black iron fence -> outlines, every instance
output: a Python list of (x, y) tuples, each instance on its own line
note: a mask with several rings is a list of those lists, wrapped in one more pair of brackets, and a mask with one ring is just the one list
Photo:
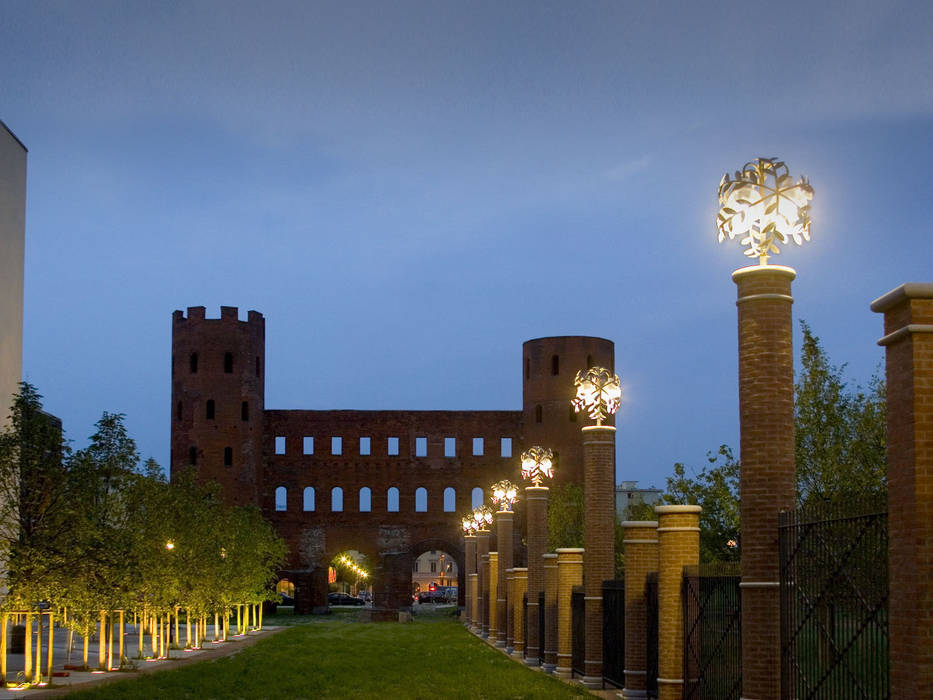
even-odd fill
[(572, 649), (571, 666), (573, 673), (582, 677), (586, 674), (584, 669), (585, 649), (585, 603), (583, 586), (574, 586), (571, 597), (571, 610), (572, 616), (571, 623)]
[(646, 687), (648, 698), (658, 698), (658, 686), (657, 682), (658, 674), (658, 572), (650, 572), (646, 578), (645, 600), (646, 606)]
[(697, 565), (685, 567), (682, 588), (684, 635), (683, 661), (684, 665), (684, 700), (738, 700), (741, 695), (741, 643), (740, 564), (735, 562)]
[(887, 507), (883, 496), (842, 504), (829, 504), (784, 513), (780, 515), (782, 695), (785, 699), (804, 700), (828, 698), (843, 700), (854, 698), (872, 700), (889, 698)]
[(619, 688), (624, 688), (625, 642), (625, 592), (624, 579), (605, 580), (602, 587), (603, 605), (603, 677), (605, 681)]

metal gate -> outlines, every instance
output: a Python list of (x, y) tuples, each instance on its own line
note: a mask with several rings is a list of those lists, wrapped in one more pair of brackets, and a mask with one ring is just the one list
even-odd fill
[(877, 700), (889, 698), (888, 577), (888, 536), (886, 503), (882, 496), (860, 502), (823, 505), (780, 514), (779, 526), (781, 598), (782, 697), (788, 700), (849, 699)]
[(603, 605), (603, 677), (605, 681), (619, 688), (624, 688), (625, 636), (625, 592), (624, 579), (605, 580), (602, 587)]
[(572, 618), (571, 622), (572, 648), (571, 666), (572, 672), (582, 677), (585, 673), (584, 665), (585, 653), (585, 603), (583, 586), (574, 586), (571, 597), (571, 608)]
[(684, 700), (738, 700), (741, 695), (741, 626), (740, 565), (736, 562), (690, 566), (684, 568), (682, 591), (684, 633), (683, 661), (684, 667)]

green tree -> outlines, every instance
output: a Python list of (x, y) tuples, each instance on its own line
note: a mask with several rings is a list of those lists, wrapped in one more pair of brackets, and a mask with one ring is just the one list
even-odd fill
[(0, 436), (0, 553), (6, 562), (9, 594), (5, 602), (8, 607), (31, 605), (37, 600), (49, 599), (58, 588), (67, 566), (69, 552), (64, 544), (64, 536), (69, 526), (65, 460), (70, 452), (63, 440), (60, 422), (43, 411), (40, 394), (32, 384), (23, 382), (14, 398), (6, 430)]
[(803, 340), (801, 351), (801, 372), (795, 387), (795, 449), (798, 501), (801, 505), (825, 501), (845, 501), (859, 496), (883, 493), (886, 487), (886, 410), (884, 382), (876, 373), (865, 390), (859, 387), (849, 391), (844, 376), (845, 365), (839, 368), (831, 364), (820, 342), (806, 323), (801, 321)]
[(548, 508), (548, 545), (551, 552), (559, 548), (584, 547), (584, 487), (580, 484), (566, 484), (550, 488)]
[(702, 562), (739, 560), (739, 478), (740, 466), (729, 446), (721, 445), (718, 450), (707, 454), (708, 466), (688, 477), (686, 465), (679, 463), (674, 464), (674, 475), (667, 478), (667, 490), (664, 496), (665, 503), (700, 505), (703, 509), (700, 515), (700, 558)]

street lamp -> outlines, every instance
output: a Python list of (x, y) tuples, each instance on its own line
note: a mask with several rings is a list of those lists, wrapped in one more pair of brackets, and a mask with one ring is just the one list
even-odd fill
[(484, 504), (473, 509), (473, 518), (476, 525), (476, 530), (485, 530), (493, 521), (493, 512), (490, 507)]
[(619, 377), (607, 369), (600, 367), (592, 367), (584, 371), (578, 371), (574, 381), (576, 388), (576, 396), (571, 402), (576, 412), (586, 411), (591, 419), (597, 420), (597, 426), (601, 426), (603, 421), (618, 410), (621, 400), (622, 389)]
[(535, 487), (540, 487), (541, 483), (544, 478), (552, 479), (554, 474), (553, 453), (551, 449), (538, 446), (534, 446), (522, 453), (521, 458), (521, 471), (523, 479), (530, 480)]
[(768, 255), (781, 253), (776, 243), (786, 244), (790, 238), (798, 245), (810, 240), (810, 201), (813, 196), (813, 190), (805, 176), (795, 183), (784, 162), (773, 158), (759, 158), (744, 165), (742, 170), (734, 172), (734, 180), (726, 173), (720, 182), (719, 191), (720, 209), (717, 216), (718, 239), (721, 244), (727, 235), (731, 241), (736, 235), (745, 236), (739, 243), (750, 247), (744, 252), (746, 256), (759, 259), (759, 265), (767, 265)]
[(513, 506), (518, 500), (517, 491), (517, 487), (508, 480), (504, 479), (495, 483), (490, 487), (492, 492), (491, 501), (500, 507), (500, 511), (511, 512)]

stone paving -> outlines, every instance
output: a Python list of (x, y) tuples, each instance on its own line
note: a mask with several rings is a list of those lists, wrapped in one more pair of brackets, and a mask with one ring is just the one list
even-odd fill
[[(261, 631), (251, 631), (248, 635), (238, 636), (228, 634), (228, 642), (212, 642), (214, 626), (208, 625), (208, 637), (201, 650), (172, 649), (168, 659), (151, 660), (135, 658), (138, 653), (138, 635), (133, 624), (127, 624), (124, 642), (130, 670), (106, 672), (65, 670), (65, 665), (81, 665), (83, 655), (83, 641), (79, 635), (74, 634), (74, 648), (69, 657), (67, 650), (68, 630), (58, 627), (54, 634), (53, 665), (53, 674), (69, 674), (65, 675), (54, 675), (52, 686), (18, 688), (14, 687), (0, 688), (0, 699), (8, 697), (39, 696), (46, 697), (66, 694), (74, 690), (76, 685), (88, 686), (133, 678), (141, 674), (175, 668), (191, 663), (233, 654), (281, 630), (286, 627), (265, 626)], [(25, 658), (24, 653), (7, 653), (7, 680), (10, 685), (21, 681)], [(99, 647), (96, 637), (89, 641), (88, 663), (92, 668), (97, 665)], [(144, 642), (144, 654), (151, 651), (151, 646), (147, 651), (149, 640), (148, 635)], [(114, 638), (114, 654), (116, 658), (118, 639)], [(42, 659), (43, 673), (47, 666), (47, 658)], [(35, 632), (32, 641), (35, 650)], [(180, 638), (184, 639), (183, 627)]]

